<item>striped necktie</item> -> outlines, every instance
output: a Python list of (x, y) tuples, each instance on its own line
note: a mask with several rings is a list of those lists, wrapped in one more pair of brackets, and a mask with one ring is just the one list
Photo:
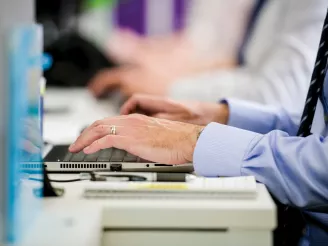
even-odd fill
[[(311, 135), (311, 130), (318, 100), (322, 92), (324, 82), (327, 71), (328, 45), (328, 11), (324, 24), (320, 42), (316, 60), (305, 105), (301, 119), (300, 125), (297, 136), (304, 137)], [(298, 241), (299, 241), (305, 226), (305, 221), (300, 210), (282, 204), (277, 201), (278, 211), (278, 227), (275, 233), (275, 245), (291, 246), (298, 245)]]
[(322, 92), (324, 82), (327, 71), (328, 46), (328, 16), (326, 16), (323, 29), (316, 61), (314, 70), (312, 76), (310, 86), (307, 97), (304, 109), (302, 116), (300, 126), (297, 135), (303, 137), (305, 137), (311, 134), (311, 129), (318, 100)]

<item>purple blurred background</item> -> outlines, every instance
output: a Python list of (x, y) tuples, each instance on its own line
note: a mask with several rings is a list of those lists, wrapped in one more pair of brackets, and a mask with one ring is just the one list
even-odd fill
[(135, 31), (140, 34), (154, 34), (154, 30), (158, 25), (159, 32), (171, 32), (181, 30), (182, 27), (183, 29), (185, 16), (189, 0), (126, 0), (120, 2), (116, 8), (114, 15), (116, 25), (123, 28), (129, 28)]

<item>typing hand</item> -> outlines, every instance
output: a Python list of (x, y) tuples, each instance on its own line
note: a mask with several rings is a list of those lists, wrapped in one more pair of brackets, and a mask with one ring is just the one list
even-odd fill
[(162, 73), (159, 71), (138, 67), (123, 66), (122, 68), (109, 69), (98, 72), (91, 80), (88, 85), (88, 88), (92, 93), (95, 97), (100, 97), (104, 95), (108, 92), (114, 89), (118, 89), (122, 94), (126, 96), (130, 96), (136, 93), (143, 93), (157, 95), (165, 95), (170, 85), (173, 80), (171, 76), (168, 76), (168, 73)]
[(228, 119), (228, 107), (222, 104), (194, 102), (184, 102), (174, 101), (163, 97), (159, 97), (148, 95), (134, 95), (122, 106), (121, 110), (121, 114), (125, 115), (133, 113), (140, 113), (148, 115), (153, 117), (177, 121), (200, 125), (206, 125), (212, 122), (216, 122), (226, 124)]
[(107, 94), (109, 91), (113, 90), (119, 86), (120, 85), (121, 77), (123, 70), (122, 68), (116, 68), (112, 69), (105, 69), (101, 71), (100, 71), (89, 81), (88, 88), (92, 93), (97, 98)]
[[(70, 147), (70, 152), (77, 152), (83, 150), (87, 154), (91, 154), (103, 149), (113, 147), (125, 150), (130, 153), (150, 161), (166, 164), (182, 164), (192, 162), (193, 158), (193, 153), (197, 139), (202, 129), (201, 126), (154, 118), (142, 115), (134, 114), (133, 115), (113, 117), (100, 120), (94, 123), (84, 131), (76, 141)], [(115, 125), (116, 132), (114, 136), (110, 133)]]

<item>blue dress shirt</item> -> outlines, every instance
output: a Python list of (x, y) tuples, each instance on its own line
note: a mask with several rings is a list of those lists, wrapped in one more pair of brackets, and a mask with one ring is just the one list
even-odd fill
[(270, 108), (252, 103), (234, 100), (224, 100), (229, 106), (230, 114), (228, 126), (215, 123), (206, 126), (197, 143), (194, 154), (194, 168), (198, 174), (206, 176), (244, 176), (251, 175), (256, 177), (257, 181), (265, 184), (273, 196), (284, 204), (300, 208), (304, 211), (307, 224), (306, 232), (299, 245), (328, 245), (328, 117), (328, 76), (325, 81), (324, 89), (317, 107), (312, 129), (313, 135), (304, 138), (295, 136), (298, 128), (299, 115), (292, 116), (282, 109)]

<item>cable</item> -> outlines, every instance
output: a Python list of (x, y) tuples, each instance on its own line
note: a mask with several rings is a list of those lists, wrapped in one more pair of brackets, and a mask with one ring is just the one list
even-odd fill
[[(81, 178), (64, 180), (59, 180), (49, 179), (50, 182), (59, 183), (65, 183), (76, 182), (80, 181), (87, 180), (94, 182), (101, 181), (109, 181), (111, 178), (114, 182), (115, 180), (132, 181), (147, 181), (147, 178), (146, 178), (142, 176), (127, 174), (119, 174), (115, 175), (107, 174), (96, 174), (96, 173), (92, 171), (90, 172), (84, 172), (79, 174)], [(32, 181), (36, 181), (43, 182), (43, 179), (41, 179), (29, 177), (28, 179)]]
[[(69, 180), (48, 180), (51, 182), (62, 183), (66, 183), (73, 182), (82, 181), (86, 179), (71, 179)], [(45, 180), (41, 179), (33, 178), (29, 178), (29, 180), (42, 182)]]

